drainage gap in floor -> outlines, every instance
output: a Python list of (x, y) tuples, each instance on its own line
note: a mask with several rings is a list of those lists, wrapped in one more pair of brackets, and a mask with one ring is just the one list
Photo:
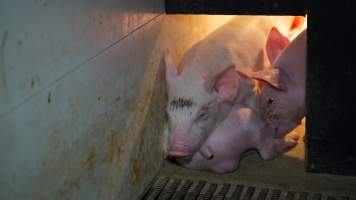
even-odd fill
[(247, 185), (228, 183), (214, 183), (203, 180), (188, 180), (178, 179), (161, 176), (158, 176), (149, 186), (139, 198), (141, 200), (208, 200), (212, 199), (215, 200), (234, 200), (238, 199), (243, 200), (325, 200), (348, 200), (351, 198), (347, 196), (337, 196), (333, 195), (309, 192), (289, 191), (280, 189), (263, 187), (258, 187)]

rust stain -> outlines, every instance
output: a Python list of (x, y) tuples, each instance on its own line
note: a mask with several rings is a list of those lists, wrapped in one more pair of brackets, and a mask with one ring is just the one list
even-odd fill
[(109, 163), (112, 164), (114, 159), (116, 149), (118, 146), (118, 140), (117, 136), (118, 134), (116, 130), (111, 130), (111, 134), (108, 136), (107, 141), (107, 142), (109, 146), (109, 152), (108, 156), (109, 160)]
[(48, 143), (50, 147), (50, 149), (52, 152), (56, 152), (59, 149), (61, 137), (60, 139), (60, 131), (59, 133), (58, 129), (53, 129), (52, 133), (50, 134), (49, 143)]
[(78, 190), (80, 189), (80, 177), (78, 177), (74, 179), (70, 179), (64, 180), (64, 185), (70, 189), (73, 190), (73, 189)]
[(140, 141), (139, 145), (138, 154), (139, 156), (144, 154), (146, 152), (143, 152), (144, 142), (144, 135), (141, 135), (140, 137)]
[(152, 95), (152, 91), (150, 90), (146, 90), (144, 95), (145, 97), (143, 98), (148, 98)]
[[(144, 92), (143, 97), (141, 101), (146, 102), (148, 102), (152, 95), (152, 91), (151, 90), (147, 90), (145, 91)], [(135, 105), (137, 112), (138, 112), (142, 114), (144, 113), (145, 109), (148, 105), (146, 103), (144, 104), (140, 102), (136, 107)]]
[(141, 164), (139, 160), (140, 159), (135, 159), (133, 163), (132, 171), (133, 179), (132, 181), (134, 185), (137, 185), (138, 181), (139, 183), (140, 178), (140, 174)]
[(69, 199), (68, 194), (68, 192), (67, 192), (62, 189), (60, 189), (59, 192), (59, 198), (62, 199)]
[(97, 147), (94, 144), (90, 149), (83, 162), (83, 168), (87, 170), (87, 171), (91, 171), (93, 169), (96, 162), (97, 161), (96, 156)]
[[(69, 106), (69, 108), (71, 112), (71, 116), (74, 118), (78, 118), (79, 116), (79, 111), (77, 99), (75, 97), (71, 96), (71, 98), (70, 96), (68, 100)], [(70, 120), (69, 123), (72, 123), (72, 120)]]
[(132, 169), (132, 174), (133, 178), (132, 181), (134, 185), (138, 185), (136, 184), (140, 181), (141, 169), (141, 162), (143, 159), (143, 154), (145, 154), (145, 152), (143, 152), (144, 140), (143, 134), (142, 136), (141, 134), (140, 140), (138, 145), (139, 147), (136, 158), (133, 162)]
[(118, 164), (121, 164), (122, 162), (121, 156), (124, 151), (122, 147), (123, 146), (118, 145), (116, 151), (117, 149), (116, 153), (117, 152), (116, 158), (117, 157)]
[(109, 147), (108, 159), (110, 164), (118, 163), (116, 164), (120, 167), (122, 163), (122, 155), (124, 151), (123, 146), (126, 143), (122, 142), (119, 142), (118, 136), (119, 136), (118, 130), (112, 129), (110, 134), (107, 139), (107, 143)]

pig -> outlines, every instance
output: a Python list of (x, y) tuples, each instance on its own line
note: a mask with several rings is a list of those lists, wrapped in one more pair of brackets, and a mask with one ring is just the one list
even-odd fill
[(174, 159), (185, 167), (198, 170), (207, 170), (219, 173), (225, 173), (234, 171), (238, 167), (241, 154), (247, 150), (256, 147), (260, 140), (259, 135), (261, 128), (260, 126), (254, 126), (251, 124), (261, 125), (263, 122), (260, 116), (251, 108), (241, 104), (236, 104), (231, 110), (225, 120), (221, 122), (208, 138), (190, 160), (183, 157), (178, 157)]
[(248, 68), (254, 71), (263, 69), (268, 63), (264, 48), (268, 32), (275, 24), (282, 30), (288, 31), (293, 21), (293, 17), (243, 16), (238, 16), (219, 28), (208, 36), (191, 47), (184, 55), (179, 65), (175, 66), (169, 56), (169, 50), (167, 50), (163, 57), (163, 62), (165, 66), (165, 75), (167, 84), (168, 102), (166, 111), (168, 114), (168, 142), (166, 155), (170, 157), (179, 157), (189, 160), (198, 151), (200, 147), (219, 123), (223, 121), (229, 113), (233, 105), (237, 103), (243, 103), (253, 92), (255, 81), (248, 79), (241, 79), (239, 74), (236, 69)]
[(260, 107), (262, 116), (269, 126), (276, 130), (276, 136), (282, 136), (289, 132), (299, 125), (306, 114), (305, 98), (306, 66), (306, 48), (307, 32), (305, 28), (290, 44), (287, 38), (280, 33), (277, 28), (272, 28), (266, 46), (268, 58), (272, 64), (272, 66), (262, 70), (254, 72), (246, 70), (243, 74), (250, 78), (260, 81), (260, 87), (259, 91), (260, 97)]
[[(280, 137), (275, 137), (275, 130), (269, 127), (266, 123), (258, 111), (256, 105), (236, 104), (231, 110), (226, 119), (217, 126), (217, 127), (203, 144), (199, 150), (192, 156), (192, 160), (185, 157), (178, 157), (174, 159), (184, 167), (192, 169), (212, 171), (216, 173), (228, 173), (236, 170), (239, 166), (241, 155), (245, 152), (251, 149), (257, 149), (263, 159), (271, 159), (292, 148), (297, 144), (299, 138), (298, 134), (293, 132), (287, 135)], [(257, 102), (258, 95), (256, 95), (250, 102)]]

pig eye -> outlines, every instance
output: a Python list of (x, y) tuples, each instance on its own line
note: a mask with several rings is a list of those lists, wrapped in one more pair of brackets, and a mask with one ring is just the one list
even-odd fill
[(268, 106), (269, 105), (273, 103), (274, 102), (274, 98), (273, 97), (269, 97), (267, 101)]
[(205, 107), (199, 112), (198, 118), (197, 116), (197, 121), (207, 120), (208, 118), (208, 109), (209, 108)]
[(206, 120), (208, 117), (208, 113), (204, 112), (205, 113), (200, 113), (198, 117), (199, 120)]

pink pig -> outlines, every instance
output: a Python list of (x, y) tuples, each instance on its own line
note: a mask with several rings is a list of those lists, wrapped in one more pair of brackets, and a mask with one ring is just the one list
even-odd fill
[(189, 160), (205, 141), (209, 135), (226, 117), (235, 103), (242, 103), (249, 95), (253, 94), (254, 80), (248, 79), (240, 79), (238, 73), (234, 70), (248, 68), (254, 71), (262, 69), (269, 62), (265, 58), (264, 48), (269, 30), (275, 25), (287, 32), (293, 21), (294, 17), (238, 16), (212, 33), (189, 49), (185, 54), (177, 68), (170, 59), (168, 53), (166, 53), (163, 60), (166, 67), (166, 77), (168, 92), (168, 104), (167, 108), (169, 129), (168, 134), (168, 143), (167, 156), (174, 157), (182, 157)]
[[(289, 41), (275, 28), (270, 31), (266, 49), (268, 56), (273, 66), (257, 72), (246, 71), (242, 73), (249, 77), (261, 81), (260, 96), (260, 105), (262, 116), (265, 119), (269, 126), (275, 129), (278, 136), (283, 135), (293, 129), (300, 124), (302, 119), (305, 115), (306, 111), (305, 102), (306, 62), (306, 44), (307, 34), (306, 30), (302, 31), (289, 45)], [(283, 49), (283, 53), (279, 54)]]
[(262, 128), (263, 121), (256, 112), (252, 109), (243, 105), (235, 105), (227, 117), (213, 132), (201, 147), (199, 151), (195, 153), (192, 159), (188, 160), (184, 158), (176, 158), (176, 160), (184, 166), (188, 168), (202, 170), (209, 170), (218, 173), (224, 173), (233, 171), (238, 167), (241, 154), (246, 150), (254, 148), (259, 144), (261, 140), (259, 136)]

